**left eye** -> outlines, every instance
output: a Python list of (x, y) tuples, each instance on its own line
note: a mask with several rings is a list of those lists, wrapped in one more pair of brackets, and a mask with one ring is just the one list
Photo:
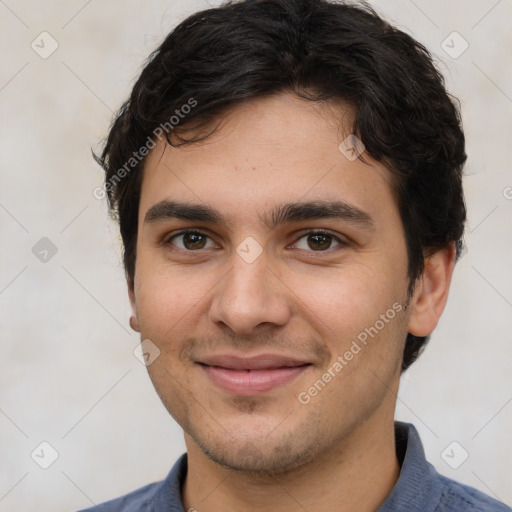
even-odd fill
[(316, 252), (321, 252), (332, 248), (333, 241), (336, 245), (336, 246), (345, 244), (341, 240), (332, 234), (325, 232), (309, 232), (303, 236), (298, 239), (294, 246), (300, 249), (306, 250), (310, 249)]
[[(183, 250), (191, 251), (208, 248), (215, 247), (215, 245), (210, 237), (200, 232), (192, 231), (184, 232), (175, 235), (167, 241), (173, 245), (174, 245)], [(181, 243), (175, 243), (174, 240), (180, 240), (181, 238)]]

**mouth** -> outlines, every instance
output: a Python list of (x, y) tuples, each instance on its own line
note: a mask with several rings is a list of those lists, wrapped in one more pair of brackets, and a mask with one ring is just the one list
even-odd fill
[(226, 354), (206, 358), (197, 362), (214, 385), (231, 394), (242, 396), (252, 396), (268, 392), (293, 380), (303, 373), (312, 365), (310, 362), (302, 361), (284, 356), (267, 354), (250, 357), (242, 357)]

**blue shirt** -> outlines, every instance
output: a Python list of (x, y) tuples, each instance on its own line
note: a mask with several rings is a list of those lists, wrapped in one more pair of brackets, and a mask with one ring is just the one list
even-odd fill
[[(376, 512), (512, 512), (511, 508), (475, 489), (452, 480), (439, 474), (426, 460), (422, 444), (417, 431), (413, 425), (399, 422), (395, 422), (395, 432), (397, 453), (402, 460), (399, 478), (391, 492)], [(187, 473), (187, 453), (178, 459), (165, 480), (157, 483), (150, 484), (124, 496), (86, 510), (81, 512), (186, 512), (181, 499), (181, 487)]]

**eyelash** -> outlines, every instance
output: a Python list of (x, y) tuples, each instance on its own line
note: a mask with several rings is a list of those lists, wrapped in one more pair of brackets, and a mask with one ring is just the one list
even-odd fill
[[(306, 250), (306, 252), (317, 253), (326, 253), (342, 246), (348, 246), (347, 242), (339, 237), (335, 233), (325, 229), (309, 229), (302, 233), (300, 237), (295, 240), (294, 245), (300, 240), (310, 235), (320, 234), (321, 235), (329, 236), (339, 244), (338, 246), (321, 251)], [(199, 230), (193, 229), (186, 229), (174, 234), (163, 242), (167, 245), (174, 245), (171, 241), (176, 238), (182, 236), (189, 234), (196, 234), (212, 239), (209, 235)], [(190, 250), (178, 248), (173, 249), (173, 250), (190, 253), (199, 252), (203, 249), (194, 250)]]

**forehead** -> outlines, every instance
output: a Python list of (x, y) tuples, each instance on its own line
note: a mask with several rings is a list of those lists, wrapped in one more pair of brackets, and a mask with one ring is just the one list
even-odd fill
[(346, 144), (339, 145), (351, 134), (354, 112), (350, 107), (341, 103), (307, 101), (287, 93), (252, 100), (234, 108), (217, 121), (216, 130), (203, 142), (173, 147), (161, 140), (151, 152), (145, 162), (139, 216), (141, 222), (149, 208), (162, 201), (181, 201), (208, 205), (225, 214), (226, 218), (233, 214), (235, 220), (245, 218), (255, 224), (266, 218), (261, 212), (280, 204), (302, 201), (343, 201), (365, 211), (381, 214), (396, 208), (392, 192), (390, 171), (365, 155), (366, 164), (346, 151)]

